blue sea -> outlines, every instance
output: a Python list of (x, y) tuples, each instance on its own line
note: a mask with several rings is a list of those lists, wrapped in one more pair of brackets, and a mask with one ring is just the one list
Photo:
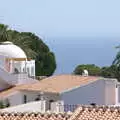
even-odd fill
[(120, 45), (120, 38), (99, 37), (89, 38), (79, 38), (71, 37), (73, 38), (66, 37), (68, 38), (60, 37), (52, 37), (54, 38), (49, 38), (45, 39), (45, 42), (55, 54), (57, 63), (57, 68), (54, 74), (67, 74), (72, 73), (76, 66), (80, 64), (95, 64), (101, 67), (103, 66), (107, 66), (111, 65), (118, 51), (115, 47), (119, 45)]

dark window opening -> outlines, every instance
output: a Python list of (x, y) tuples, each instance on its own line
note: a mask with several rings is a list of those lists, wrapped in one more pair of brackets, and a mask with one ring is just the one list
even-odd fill
[(7, 104), (4, 106), (8, 107), (10, 106), (10, 104), (9, 99), (6, 99), (5, 103)]
[(96, 103), (91, 103), (90, 105), (94, 107), (95, 105), (96, 107)]
[(14, 68), (14, 73), (17, 74), (19, 73), (19, 70), (16, 68)]
[(35, 100), (36, 101), (40, 101), (41, 100), (41, 96), (39, 94)]
[(24, 95), (24, 103), (27, 103), (27, 97), (28, 96)]
[(51, 110), (51, 103), (55, 101), (53, 100), (49, 100), (49, 110)]

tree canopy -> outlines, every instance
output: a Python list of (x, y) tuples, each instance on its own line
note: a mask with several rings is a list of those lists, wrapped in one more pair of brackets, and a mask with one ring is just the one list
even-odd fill
[(108, 66), (102, 67), (97, 66), (93, 64), (85, 64), (87, 65), (81, 64), (83, 65), (78, 65), (75, 69), (73, 73), (78, 75), (82, 75), (83, 70), (86, 69), (88, 70), (90, 76), (101, 76), (107, 78), (116, 78), (119, 82), (120, 80), (120, 76), (119, 78), (120, 74), (120, 68), (119, 70), (120, 67), (118, 67), (115, 65)]
[(43, 42), (43, 40), (33, 33), (29, 32), (17, 32), (19, 31), (9, 29), (7, 25), (1, 24), (0, 25), (0, 42), (10, 41), (14, 43), (16, 45), (17, 45), (24, 50), (28, 58), (30, 58), (35, 59), (36, 63), (36, 75), (39, 76), (49, 76), (53, 74), (56, 68), (56, 62), (54, 53), (50, 51), (49, 47)]
[(120, 45), (116, 47), (118, 50), (117, 54), (113, 62), (114, 69), (115, 75), (115, 76), (118, 80), (119, 82), (120, 80)]
[(116, 78), (120, 83), (120, 45), (116, 47), (118, 50), (117, 54), (111, 66), (106, 66), (101, 68), (93, 64), (81, 65), (79, 65), (75, 68), (74, 73), (74, 74), (78, 74), (82, 75), (83, 70), (86, 69), (88, 70), (89, 74), (89, 75), (100, 76), (107, 78)]
[(101, 69), (97, 66), (93, 64), (85, 64), (87, 65), (83, 64), (81, 65), (79, 65), (75, 68), (74, 73), (75, 74), (82, 75), (84, 69), (88, 70), (89, 74), (89, 75), (94, 76), (99, 76), (101, 71)]

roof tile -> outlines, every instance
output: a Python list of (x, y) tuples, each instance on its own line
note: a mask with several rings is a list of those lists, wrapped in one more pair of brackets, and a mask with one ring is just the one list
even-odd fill
[(120, 120), (120, 107), (109, 107), (105, 106), (101, 107), (100, 106), (92, 107), (84, 106), (80, 106), (80, 108), (79, 106), (77, 110), (76, 108), (76, 110), (69, 119), (70, 120)]

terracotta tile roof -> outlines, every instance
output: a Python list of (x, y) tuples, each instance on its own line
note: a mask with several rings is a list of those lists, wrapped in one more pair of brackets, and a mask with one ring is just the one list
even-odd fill
[(20, 87), (19, 86), (19, 90), (27, 90), (38, 91), (51, 92), (60, 93), (74, 88), (78, 87), (82, 85), (89, 84), (87, 83), (93, 82), (99, 79), (99, 77), (95, 77), (89, 76), (87, 77), (75, 75), (59, 75), (50, 77), (47, 78), (42, 80), (38, 83), (28, 85), (24, 85)]
[(68, 120), (70, 117), (70, 115), (65, 113), (66, 114), (57, 114), (51, 113), (53, 114), (49, 114), (45, 113), (47, 114), (35, 113), (0, 113), (0, 120)]
[(12, 94), (17, 93), (15, 92), (19, 92), (19, 88), (20, 88), (24, 85), (18, 85), (13, 87), (0, 92), (0, 98), (7, 97)]
[(90, 106), (82, 106), (78, 107), (74, 113), (57, 113), (59, 114), (53, 113), (46, 113), (48, 112), (44, 113), (10, 113), (0, 112), (0, 120), (120, 120), (120, 107), (115, 107), (99, 106), (94, 107)]
[(39, 91), (48, 92), (59, 93), (72, 89), (76, 87), (78, 87), (82, 85), (89, 84), (87, 83), (93, 82), (99, 79), (99, 77), (94, 77), (90, 76), (86, 77), (75, 75), (57, 75), (55, 76), (49, 77), (44, 79), (37, 83), (28, 84), (24, 85), (19, 85), (7, 90), (0, 92), (0, 97), (5, 97), (11, 94), (12, 93), (22, 90), (33, 91)]
[(72, 115), (69, 119), (70, 120), (120, 120), (120, 107), (94, 107), (80, 106)]
[(8, 89), (1, 92), (0, 93), (0, 98), (7, 97), (7, 96), (13, 94), (11, 93), (17, 92), (16, 86), (15, 88), (14, 86), (13, 88)]

